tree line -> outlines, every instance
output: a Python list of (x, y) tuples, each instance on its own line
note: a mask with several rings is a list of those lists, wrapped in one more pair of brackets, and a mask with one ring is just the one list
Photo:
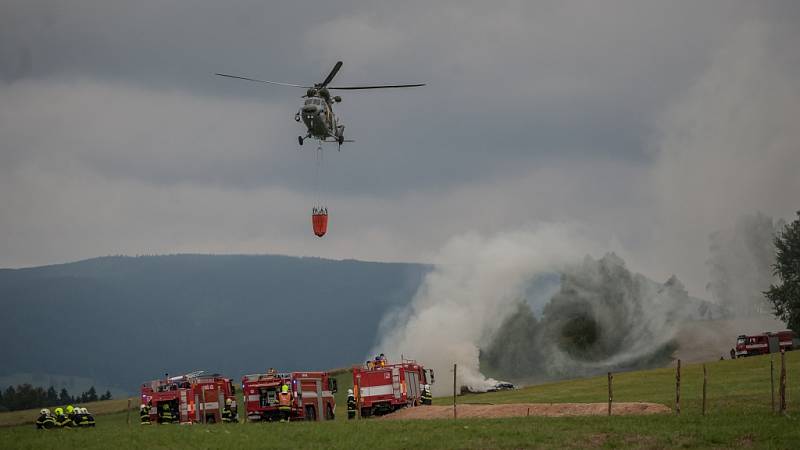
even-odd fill
[(47, 389), (40, 387), (35, 387), (28, 383), (15, 386), (10, 386), (3, 391), (0, 391), (0, 411), (10, 411), (79, 403), (109, 400), (113, 397), (108, 389), (105, 393), (98, 396), (94, 385), (86, 391), (74, 396), (70, 395), (66, 389), (62, 388), (58, 393), (52, 385)]

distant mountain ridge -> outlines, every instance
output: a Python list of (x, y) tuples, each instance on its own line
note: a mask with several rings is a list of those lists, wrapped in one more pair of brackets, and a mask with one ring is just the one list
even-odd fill
[(407, 305), (430, 267), (422, 264), (384, 263), (268, 255), (186, 255), (100, 257), (72, 263), (21, 269), (0, 269), (0, 326), (9, 340), (0, 349), (0, 376), (18, 373), (37, 373), (90, 378), (99, 384), (134, 393), (142, 381), (196, 369), (216, 371), (234, 377), (275, 367), (285, 370), (320, 369), (343, 366), (362, 359), (374, 343), (380, 321), (387, 311)]

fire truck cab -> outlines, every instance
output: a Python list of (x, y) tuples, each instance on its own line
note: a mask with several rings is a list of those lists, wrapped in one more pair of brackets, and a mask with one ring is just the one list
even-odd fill
[(242, 386), (248, 421), (276, 421), (280, 419), (280, 414), (278, 404), (278, 394), (285, 383), (289, 388), (292, 400), (291, 405), (290, 420), (334, 420), (335, 402), (334, 395), (337, 391), (337, 380), (329, 376), (328, 372), (298, 372), (280, 373), (271, 369), (267, 373), (246, 375), (242, 379)]
[(766, 332), (756, 335), (741, 335), (737, 337), (735, 352), (736, 358), (741, 357), (780, 352), (781, 350), (788, 351), (800, 347), (800, 342), (794, 332), (789, 330), (775, 332)]
[(408, 406), (417, 406), (421, 404), (422, 385), (435, 383), (433, 370), (427, 370), (415, 361), (404, 359), (400, 364), (389, 364), (385, 361), (369, 361), (366, 366), (353, 366), (353, 378), (354, 392), (361, 417), (386, 414)]
[(235, 388), (231, 379), (225, 378), (218, 374), (207, 374), (203, 371), (197, 371), (188, 374), (151, 381), (142, 385), (140, 399), (142, 405), (149, 406), (150, 419), (152, 423), (160, 422), (164, 410), (168, 408), (178, 423), (222, 423), (222, 413), (227, 400), (231, 398), (231, 409), (236, 410)]

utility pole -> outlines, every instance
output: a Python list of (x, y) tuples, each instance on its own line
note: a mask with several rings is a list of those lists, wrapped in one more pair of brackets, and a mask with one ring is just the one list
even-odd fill
[(680, 415), (680, 387), (681, 375), (680, 371), (681, 367), (681, 363), (680, 359), (677, 360), (676, 379), (676, 415)]
[(457, 419), (456, 397), (457, 395), (457, 364), (454, 364), (453, 373), (454, 374), (453, 379), (453, 414), (454, 420)]

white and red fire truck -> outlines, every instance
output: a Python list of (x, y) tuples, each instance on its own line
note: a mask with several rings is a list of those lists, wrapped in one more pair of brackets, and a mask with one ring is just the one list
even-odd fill
[(281, 419), (278, 407), (278, 394), (285, 383), (288, 387), (292, 398), (290, 420), (334, 420), (335, 402), (334, 395), (337, 391), (337, 380), (329, 376), (328, 372), (300, 372), (280, 373), (271, 369), (267, 373), (246, 375), (242, 379), (242, 386), (246, 411), (246, 416), (249, 421), (271, 421)]
[(361, 417), (368, 417), (374, 415), (383, 415), (408, 406), (417, 406), (421, 404), (422, 385), (434, 383), (434, 375), (433, 370), (427, 370), (420, 364), (412, 360), (403, 360), (398, 364), (389, 364), (385, 361), (378, 360), (369, 362), (364, 366), (353, 366), (353, 378), (354, 392)]
[(800, 347), (800, 342), (794, 332), (789, 330), (774, 332), (765, 332), (761, 334), (753, 335), (742, 335), (738, 336), (735, 349), (736, 357), (741, 357), (780, 352), (782, 350), (788, 351)]
[(225, 378), (217, 374), (207, 374), (203, 371), (197, 371), (188, 374), (150, 381), (142, 385), (140, 400), (142, 405), (149, 405), (151, 422), (156, 423), (167, 404), (170, 411), (180, 423), (220, 423), (222, 419), (222, 412), (227, 399), (231, 399), (232, 407), (235, 411), (235, 388), (231, 379)]

